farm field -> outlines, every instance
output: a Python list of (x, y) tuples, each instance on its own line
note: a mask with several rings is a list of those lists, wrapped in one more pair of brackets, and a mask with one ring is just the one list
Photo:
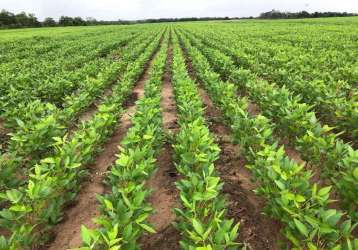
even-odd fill
[(358, 250), (358, 17), (268, 21), (264, 20), (198, 22), (7, 30), (0, 30), (0, 250), (37, 249), (63, 250), (68, 249), (94, 250), (111, 249), (172, 249), (203, 250), (244, 249), (263, 250), (267, 249)]

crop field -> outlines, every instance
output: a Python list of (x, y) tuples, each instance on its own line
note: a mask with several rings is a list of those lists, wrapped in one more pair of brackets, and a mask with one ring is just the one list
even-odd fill
[(358, 17), (273, 21), (264, 20), (197, 22), (8, 30), (0, 30), (0, 250), (63, 250), (67, 249), (90, 250), (136, 250), (213, 250), (236, 249), (271, 250), (281, 249), (310, 250), (358, 250)]

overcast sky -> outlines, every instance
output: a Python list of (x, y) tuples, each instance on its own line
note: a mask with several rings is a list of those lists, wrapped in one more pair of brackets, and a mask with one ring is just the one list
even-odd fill
[(209, 16), (229, 16), (234, 17), (251, 16), (257, 16), (259, 13), (273, 9), (288, 11), (292, 11), (307, 10), (311, 12), (318, 11), (337, 11), (358, 12), (358, 0), (0, 0), (0, 9), (5, 9), (14, 12), (26, 11), (34, 14), (41, 20), (45, 17), (50, 16), (56, 18), (62, 15), (88, 17), (93, 17), (98, 19), (109, 20), (125, 19), (128, 20), (165, 17), (189, 17), (194, 16), (198, 17)]

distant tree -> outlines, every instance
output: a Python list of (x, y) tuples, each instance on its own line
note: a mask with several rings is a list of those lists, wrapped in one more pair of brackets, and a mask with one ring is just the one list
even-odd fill
[(53, 27), (57, 25), (56, 21), (52, 18), (50, 17), (46, 17), (48, 18), (45, 18), (43, 22), (43, 26), (49, 27)]
[(64, 26), (72, 26), (74, 25), (74, 21), (72, 17), (65, 16), (61, 16), (59, 20), (59, 25)]
[(354, 16), (358, 14), (343, 12), (344, 13), (336, 12), (315, 12), (311, 14), (310, 13), (306, 11), (294, 12), (284, 12), (278, 11), (273, 9), (272, 11), (266, 12), (260, 14), (259, 18), (266, 19), (281, 19), (302, 18), (309, 18), (330, 17), (335, 17)]
[(98, 22), (95, 18), (91, 17), (87, 17), (86, 20), (87, 25), (96, 25)]
[(86, 25), (85, 19), (84, 21), (81, 17), (76, 17), (74, 18), (73, 19), (73, 25), (76, 26), (82, 26)]
[(32, 27), (40, 27), (41, 25), (41, 23), (40, 23), (35, 15), (36, 14), (28, 14), (29, 26)]
[(0, 26), (8, 26), (16, 24), (16, 19), (14, 14), (3, 9), (0, 13)]

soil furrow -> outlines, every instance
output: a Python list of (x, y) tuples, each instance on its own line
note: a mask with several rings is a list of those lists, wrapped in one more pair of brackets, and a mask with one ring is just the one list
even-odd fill
[(214, 107), (206, 92), (201, 87), (199, 91), (206, 107), (206, 114), (209, 124), (209, 129), (215, 134), (217, 142), (221, 149), (220, 157), (216, 163), (216, 168), (219, 172), (220, 176), (224, 183), (224, 187), (223, 191), (228, 197), (228, 217), (233, 218), (241, 224), (239, 232), (239, 237), (240, 241), (246, 244), (252, 249), (262, 250), (266, 249), (269, 250), (278, 249), (277, 242), (281, 239), (280, 230), (280, 224), (276, 221), (262, 215), (265, 204), (264, 200), (260, 199), (253, 191), (258, 185), (252, 182), (249, 170), (245, 168), (245, 159), (239, 154), (240, 150), (239, 146), (232, 143), (232, 135), (229, 129), (221, 121), (222, 114)]
[(9, 133), (12, 131), (9, 129), (5, 128), (5, 123), (1, 118), (0, 120), (0, 153), (5, 153), (7, 148), (7, 144), (10, 138)]
[[(147, 183), (147, 187), (153, 190), (153, 192), (148, 200), (153, 208), (155, 209), (155, 214), (151, 215), (148, 220), (154, 227), (157, 233), (145, 236), (141, 238), (142, 249), (150, 250), (165, 249), (170, 249), (174, 250), (179, 249), (179, 244), (180, 236), (171, 223), (175, 220), (175, 215), (172, 210), (176, 207), (180, 207), (179, 194), (175, 184), (179, 177), (172, 158), (173, 152), (172, 147), (168, 141), (166, 141), (157, 159), (158, 168), (157, 172), (153, 175)], [(178, 130), (178, 126), (177, 121), (178, 119), (171, 80), (171, 68), (173, 57), (171, 44), (168, 48), (168, 55), (165, 73), (163, 79), (163, 83), (161, 95), (161, 104), (163, 120), (163, 127), (168, 136), (176, 134)]]
[[(220, 157), (215, 165), (224, 183), (223, 193), (227, 195), (228, 199), (228, 217), (240, 222), (239, 236), (239, 240), (249, 246), (250, 249), (259, 250), (274, 250), (279, 249), (278, 242), (283, 239), (280, 233), (281, 226), (279, 222), (268, 217), (262, 214), (263, 209), (265, 205), (265, 201), (256, 195), (253, 191), (258, 185), (252, 182), (252, 176), (249, 170), (244, 167), (246, 163), (244, 157), (240, 155), (240, 150), (239, 146), (232, 143), (232, 134), (230, 130), (222, 121), (222, 114), (213, 104), (205, 90), (199, 86), (199, 92), (206, 108), (205, 113), (209, 126), (210, 131), (216, 135), (216, 142), (219, 146), (221, 150)], [(201, 85), (201, 81), (197, 78), (191, 62), (186, 53), (185, 49), (183, 49), (189, 74), (194, 81)], [(250, 107), (255, 110), (254, 106)]]
[(116, 161), (116, 154), (119, 152), (118, 147), (131, 125), (131, 118), (134, 114), (136, 109), (136, 101), (144, 96), (144, 87), (145, 83), (149, 78), (149, 70), (156, 53), (154, 55), (146, 65), (145, 68), (144, 73), (136, 84), (131, 96), (127, 100), (124, 106), (126, 108), (119, 122), (119, 126), (111, 137), (104, 146), (104, 150), (97, 156), (94, 163), (89, 166), (90, 174), (87, 180), (83, 185), (75, 203), (66, 210), (66, 219), (54, 229), (54, 233), (56, 236), (55, 240), (51, 243), (47, 249), (52, 250), (64, 250), (70, 248), (80, 247), (82, 242), (80, 231), (81, 225), (84, 225), (89, 228), (93, 228), (96, 226), (92, 220), (94, 218), (99, 216), (98, 204), (96, 198), (97, 194), (104, 194), (106, 187), (102, 184), (107, 170)]

